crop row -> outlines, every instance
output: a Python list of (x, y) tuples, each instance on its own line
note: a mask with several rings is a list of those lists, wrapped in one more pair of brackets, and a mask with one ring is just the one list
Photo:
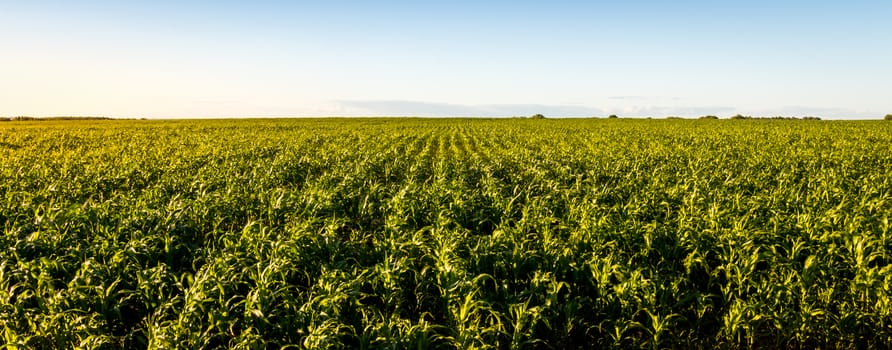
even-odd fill
[(11, 122), (0, 126), (0, 326), (8, 348), (269, 348), (449, 348), (880, 347), (892, 344), (892, 172), (892, 126), (875, 122), (658, 120), (309, 119), (305, 120)]

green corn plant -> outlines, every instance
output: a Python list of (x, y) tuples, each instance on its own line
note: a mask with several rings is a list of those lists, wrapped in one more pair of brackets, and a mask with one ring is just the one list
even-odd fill
[(747, 123), (693, 120), (575, 119), (539, 121), (520, 119), (368, 119), (9, 121), (0, 126), (0, 320), (5, 348), (680, 348), (788, 348), (883, 347), (892, 342), (892, 284), (889, 248), (892, 206), (891, 124), (865, 121), (806, 122), (755, 119)]

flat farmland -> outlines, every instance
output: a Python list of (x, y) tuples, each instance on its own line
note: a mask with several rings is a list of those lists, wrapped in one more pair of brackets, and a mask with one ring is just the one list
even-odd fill
[(25, 121), (0, 123), (0, 328), (6, 348), (431, 348), (454, 349), (485, 348), (871, 348), (892, 346), (892, 122), (874, 121), (550, 119), (356, 119), (315, 119), (132, 121)]

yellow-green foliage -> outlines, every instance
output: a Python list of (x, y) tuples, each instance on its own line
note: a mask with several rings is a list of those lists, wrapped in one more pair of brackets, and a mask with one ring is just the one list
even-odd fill
[(58, 121), (2, 123), (0, 129), (0, 323), (4, 343), (13, 348), (430, 348), (737, 348), (885, 347), (892, 343), (892, 233), (889, 222), (892, 215), (892, 124), (881, 122), (658, 120), (535, 120), (323, 119), (319, 120), (154, 121)]

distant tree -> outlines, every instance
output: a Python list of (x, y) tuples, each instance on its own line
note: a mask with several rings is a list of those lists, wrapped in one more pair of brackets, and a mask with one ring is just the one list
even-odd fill
[(705, 115), (703, 116), (702, 116), (698, 119), (720, 119), (717, 116), (713, 115)]
[(608, 118), (613, 119), (618, 118), (618, 116), (614, 114), (612, 114), (608, 116)]
[(113, 118), (107, 117), (90, 117), (68, 116), (42, 117), (20, 116), (16, 116), (14, 117), (6, 118), (7, 120), (16, 121), (41, 121), (64, 120), (110, 120)]
[(821, 118), (813, 116), (793, 117), (778, 116), (768, 117), (760, 117), (746, 116), (739, 114), (731, 117), (730, 119), (741, 119), (764, 120), (786, 120), (790, 121), (795, 120), (821, 120)]
[(529, 117), (531, 119), (546, 119), (546, 117), (544, 115), (540, 114), (535, 114)]
[(682, 117), (678, 116), (667, 116), (666, 119), (683, 119)]
[(887, 114), (886, 116), (885, 114), (884, 120), (891, 121), (892, 121), (892, 114)]

